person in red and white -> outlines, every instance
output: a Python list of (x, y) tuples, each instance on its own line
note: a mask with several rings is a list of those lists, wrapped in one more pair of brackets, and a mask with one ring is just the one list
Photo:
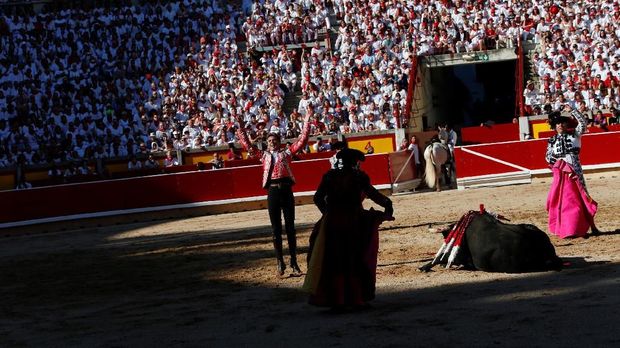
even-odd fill
[[(294, 155), (306, 146), (310, 131), (310, 120), (314, 113), (313, 107), (308, 107), (304, 116), (304, 122), (300, 137), (288, 148), (282, 148), (280, 134), (270, 133), (267, 137), (267, 150), (258, 150), (257, 156), (261, 161), (263, 166), (262, 185), (268, 192), (267, 198), (269, 215), (273, 233), (273, 240), (277, 262), (277, 275), (283, 278), (286, 267), (283, 259), (282, 242), (282, 212), (285, 220), (285, 228), (290, 256), (290, 266), (292, 270), (292, 276), (301, 276), (302, 273), (297, 262), (296, 253), (296, 235), (294, 225), (294, 213), (295, 205), (292, 187), (295, 183), (295, 179), (291, 170), (290, 163)], [(238, 127), (237, 136), (245, 150), (249, 151), (252, 146), (244, 127)], [(244, 122), (242, 116), (237, 116), (240, 124)]]

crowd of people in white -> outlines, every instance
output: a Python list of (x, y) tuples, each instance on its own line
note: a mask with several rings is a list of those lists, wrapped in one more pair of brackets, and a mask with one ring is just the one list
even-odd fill
[(224, 98), (222, 86), (227, 75), (233, 83), (234, 64), (241, 61), (236, 50), (236, 30), (242, 18), (238, 9), (221, 1), (201, 0), (197, 1), (145, 2), (141, 4), (102, 8), (75, 8), (0, 16), (0, 59), (3, 63), (0, 69), (0, 168), (20, 163), (31, 164), (64, 163), (68, 161), (106, 157), (123, 157), (185, 146), (187, 141), (177, 132), (204, 125), (202, 120), (217, 114), (205, 105)]
[[(523, 93), (530, 113), (541, 112), (546, 104), (555, 109), (568, 105), (591, 111), (594, 119), (600, 108), (618, 109), (620, 68), (619, 9), (617, 0), (550, 1), (388, 0), (257, 0), (245, 7), (218, 0), (131, 2), (116, 7), (59, 9), (18, 15), (0, 14), (0, 167), (57, 163), (88, 159), (144, 156), (157, 151), (201, 149), (234, 141), (236, 127), (246, 127), (252, 141), (260, 141), (270, 132), (278, 132), (287, 139), (297, 137), (306, 107), (314, 107), (313, 136), (388, 129), (401, 126), (407, 95), (408, 74), (413, 60), (418, 55), (456, 53), (515, 46), (519, 38), (539, 43), (540, 52), (532, 57), (541, 83), (530, 83)], [(331, 12), (340, 24), (333, 51), (320, 40), (319, 31), (328, 28)], [(300, 91), (302, 95), (298, 109), (287, 115), (282, 109), (285, 94)], [(302, 49), (288, 50), (281, 45), (303, 42)], [(238, 42), (246, 39), (249, 55), (239, 51)], [(275, 46), (274, 50), (258, 53), (258, 47)], [(240, 114), (246, 123), (236, 123)]]
[(620, 24), (620, 6), (618, 1), (606, 0), (585, 0), (573, 2), (554, 3), (546, 7), (527, 14), (533, 26), (532, 32), (539, 46), (532, 58), (537, 75), (541, 78), (539, 82), (528, 81), (523, 93), (529, 114), (545, 113), (553, 110), (576, 109), (588, 117), (590, 124), (600, 127), (606, 127), (608, 119), (617, 122), (618, 111), (620, 103)]
[(249, 47), (273, 46), (317, 41), (319, 30), (327, 28), (329, 12), (326, 1), (315, 1), (309, 0), (295, 1), (283, 0), (267, 1), (255, 0), (251, 6), (250, 11), (241, 28), (246, 38)]

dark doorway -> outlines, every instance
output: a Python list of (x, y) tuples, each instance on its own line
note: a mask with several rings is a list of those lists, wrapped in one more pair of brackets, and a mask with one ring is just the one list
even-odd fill
[(437, 122), (445, 122), (453, 124), (458, 128), (479, 125), (485, 122), (506, 123), (511, 122), (515, 114), (515, 78), (516, 60), (493, 62), (478, 64), (470, 64), (435, 68), (431, 68), (431, 80), (433, 92), (433, 105), (437, 112)]

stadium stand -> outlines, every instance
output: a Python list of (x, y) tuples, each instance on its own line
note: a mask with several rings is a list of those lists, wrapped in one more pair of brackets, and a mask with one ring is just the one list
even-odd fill
[[(235, 141), (235, 127), (245, 127), (258, 144), (273, 130), (288, 138), (296, 137), (307, 105), (317, 109), (312, 129), (313, 135), (332, 135), (397, 128), (406, 110), (407, 86), (412, 63), (416, 56), (467, 52), (515, 46), (519, 39), (536, 44), (531, 54), (532, 73), (522, 95), (530, 115), (574, 106), (587, 114), (592, 124), (602, 129), (617, 122), (620, 99), (620, 55), (619, 4), (612, 0), (582, 0), (573, 2), (525, 1), (429, 1), (375, 0), (255, 1), (248, 6), (217, 0), (151, 2), (147, 1), (87, 2), (68, 2), (35, 12), (31, 8), (17, 12), (14, 7), (29, 2), (10, 2), (13, 7), (2, 6), (0, 29), (0, 167), (60, 165), (85, 160), (128, 158), (135, 154), (143, 161), (150, 152), (162, 156), (167, 151), (198, 151)], [(290, 108), (284, 102), (299, 95), (299, 102)], [(244, 114), (245, 124), (235, 123), (237, 114)]]

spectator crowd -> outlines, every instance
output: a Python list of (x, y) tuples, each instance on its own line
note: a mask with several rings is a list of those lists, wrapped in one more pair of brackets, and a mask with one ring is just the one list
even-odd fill
[(533, 66), (539, 81), (528, 81), (523, 93), (528, 113), (533, 114), (547, 113), (553, 110), (564, 110), (577, 109), (588, 118), (588, 122), (592, 125), (603, 128), (607, 126), (608, 117), (602, 115), (607, 114), (613, 122), (617, 122), (620, 99), (620, 24), (620, 6), (618, 1), (602, 0), (583, 0), (585, 1), (555, 3), (536, 11), (528, 11), (528, 17), (532, 24), (531, 35), (539, 45), (532, 56)]
[(249, 47), (272, 46), (317, 41), (319, 30), (327, 28), (329, 12), (325, 1), (289, 1), (285, 0), (267, 1), (255, 0), (251, 6), (250, 12), (242, 25), (241, 29), (246, 38)]
[[(539, 82), (531, 81), (523, 92), (528, 112), (537, 113), (571, 106), (586, 111), (594, 121), (605, 110), (617, 110), (620, 102), (620, 20), (620, 9), (617, 0), (548, 1), (544, 0), (505, 1), (375, 0), (256, 0), (245, 9), (220, 0), (123, 2), (115, 7), (51, 9), (37, 13), (0, 15), (0, 168), (17, 164), (44, 165), (119, 157), (145, 159), (149, 154), (223, 146), (235, 141), (236, 128), (245, 127), (253, 142), (262, 142), (270, 131), (288, 138), (297, 138), (306, 108), (313, 107), (312, 136), (391, 129), (403, 125), (409, 72), (414, 58), (420, 55), (459, 53), (515, 46), (519, 39), (533, 41), (539, 45), (532, 59)], [(320, 32), (331, 30), (330, 18), (336, 18), (339, 27), (333, 50), (325, 45)], [(282, 108), (287, 93), (302, 93), (298, 108), (287, 114)], [(286, 44), (301, 44), (302, 49), (284, 49)], [(255, 52), (270, 46), (263, 54)]]

